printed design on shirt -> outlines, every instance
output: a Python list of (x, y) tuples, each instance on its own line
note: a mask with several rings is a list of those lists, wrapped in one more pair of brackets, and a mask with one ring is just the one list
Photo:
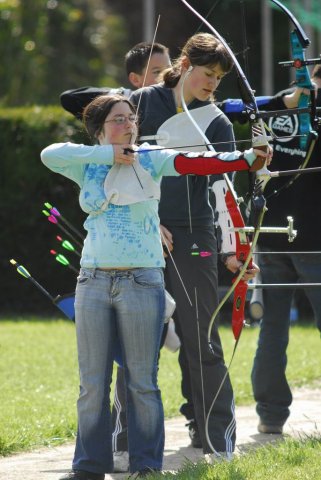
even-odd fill
[(106, 199), (103, 189), (103, 183), (107, 173), (110, 169), (110, 167), (105, 165), (92, 164), (88, 164), (85, 170), (84, 177), (83, 187), (80, 194), (79, 199), (80, 205), (83, 210), (87, 213), (100, 210)]
[(294, 157), (298, 156), (304, 158), (306, 153), (305, 151), (300, 148), (297, 135), (299, 134), (299, 122), (298, 115), (282, 115), (284, 116), (269, 119), (269, 127), (271, 128), (272, 132), (277, 138), (274, 142), (273, 148), (275, 152)]
[(139, 162), (143, 169), (149, 172), (152, 177), (156, 177), (157, 176), (157, 172), (156, 171), (150, 155), (149, 152), (142, 152), (141, 154), (140, 152)]
[(145, 234), (149, 234), (151, 232), (155, 233), (157, 229), (157, 227), (154, 220), (154, 217), (149, 217), (151, 216), (146, 215), (144, 221), (144, 232)]
[(299, 123), (297, 115), (283, 115), (283, 116), (272, 118), (270, 118), (268, 123), (269, 127), (272, 131), (275, 136), (278, 137), (278, 142), (283, 142), (285, 143), (291, 141), (293, 136), (298, 135), (299, 129)]

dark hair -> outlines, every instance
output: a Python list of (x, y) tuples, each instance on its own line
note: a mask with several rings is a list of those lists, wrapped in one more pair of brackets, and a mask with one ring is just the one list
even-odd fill
[(166, 87), (172, 88), (176, 86), (181, 76), (181, 69), (182, 59), (187, 56), (192, 66), (211, 66), (219, 64), (222, 70), (227, 73), (233, 68), (233, 61), (222, 43), (211, 34), (207, 33), (199, 33), (190, 37), (182, 49), (179, 57), (174, 62), (172, 66), (164, 71), (163, 78)]
[(318, 65), (315, 65), (312, 71), (311, 77), (313, 78), (313, 77), (321, 79), (321, 64), (316, 64)]
[(168, 53), (168, 48), (160, 43), (153, 43), (142, 42), (137, 44), (128, 51), (125, 56), (125, 66), (128, 77), (131, 72), (133, 72), (137, 74), (141, 74), (146, 66), (151, 52), (152, 50), (152, 54), (157, 53), (163, 54)]
[(97, 142), (97, 138), (103, 127), (105, 120), (107, 116), (110, 112), (115, 104), (120, 103), (127, 103), (133, 113), (136, 113), (136, 110), (134, 106), (127, 97), (117, 94), (113, 94), (109, 95), (102, 95), (97, 97), (88, 104), (84, 109), (82, 118), (87, 132), (93, 141)]

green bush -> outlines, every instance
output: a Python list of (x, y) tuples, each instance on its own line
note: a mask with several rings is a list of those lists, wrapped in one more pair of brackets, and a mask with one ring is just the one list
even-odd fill
[(59, 107), (41, 107), (35, 106), (26, 108), (0, 109), (1, 161), (0, 190), (0, 217), (2, 227), (0, 231), (0, 252), (1, 284), (0, 313), (56, 313), (56, 309), (36, 287), (15, 272), (9, 261), (12, 257), (26, 267), (34, 278), (40, 282), (52, 295), (74, 291), (76, 275), (70, 270), (58, 264), (48, 250), (52, 248), (66, 255), (73, 264), (78, 267), (79, 263), (78, 257), (69, 254), (61, 248), (55, 237), (58, 233), (63, 237), (68, 238), (59, 228), (48, 222), (42, 212), (44, 202), (48, 201), (76, 226), (81, 230), (84, 217), (79, 209), (77, 186), (62, 176), (53, 174), (40, 162), (40, 153), (43, 148), (51, 143), (68, 141), (88, 143), (81, 124)]

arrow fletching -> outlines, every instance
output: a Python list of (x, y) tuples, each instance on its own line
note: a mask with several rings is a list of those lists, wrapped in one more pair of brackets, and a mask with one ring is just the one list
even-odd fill
[(69, 262), (65, 256), (61, 254), (57, 254), (59, 255), (55, 255), (57, 256), (55, 257), (58, 262), (65, 266), (68, 266), (69, 264)]
[(49, 215), (48, 217), (48, 221), (54, 224), (58, 224), (58, 221), (56, 217), (52, 215)]
[(64, 240), (58, 235), (57, 234), (56, 238), (66, 250), (73, 252), (75, 252), (75, 248), (68, 240)]
[(70, 263), (67, 258), (63, 255), (56, 252), (55, 250), (51, 249), (50, 252), (50, 254), (54, 255), (57, 262), (58, 262), (65, 266), (69, 266), (69, 262)]
[(27, 279), (31, 277), (31, 276), (27, 269), (21, 265), (17, 265), (19, 264), (13, 259), (11, 259), (10, 262), (12, 265), (16, 267), (18, 273), (22, 275), (23, 277), (27, 278)]
[(54, 207), (53, 206), (50, 210), (50, 213), (55, 216), (57, 217), (61, 216), (60, 212)]

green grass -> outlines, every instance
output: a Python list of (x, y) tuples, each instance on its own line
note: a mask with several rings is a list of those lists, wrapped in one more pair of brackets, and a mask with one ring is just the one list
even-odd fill
[[(48, 321), (22, 318), (22, 319), (0, 321), (0, 456), (42, 445), (56, 445), (74, 437), (76, 429), (76, 402), (78, 394), (78, 369), (77, 364), (75, 330), (72, 322), (62, 320)], [(289, 352), (288, 377), (292, 386), (313, 385), (321, 378), (321, 354), (319, 334), (314, 327), (293, 327), (291, 331), (291, 338)], [(250, 373), (259, 329), (253, 328), (244, 330), (231, 370), (231, 374), (237, 405), (253, 403), (251, 392)], [(163, 348), (161, 355), (159, 377), (166, 418), (178, 415), (182, 399), (180, 391), (180, 373), (176, 355)], [(230, 328), (222, 327), (221, 332), (227, 363), (230, 358), (233, 345), (233, 336)]]
[[(297, 388), (305, 385), (321, 387), (321, 349), (320, 332), (313, 325), (303, 326), (296, 325), (291, 327), (290, 332), (290, 339), (287, 352), (288, 356), (287, 375), (288, 380), (292, 388)], [(250, 377), (253, 360), (256, 349), (259, 330), (257, 326), (253, 328), (245, 328), (242, 333), (236, 353), (236, 355), (231, 367), (230, 373), (237, 405), (247, 405), (253, 403), (253, 400)], [(231, 357), (233, 344), (233, 339), (231, 331), (228, 328), (220, 330), (224, 349), (226, 363), (228, 363)]]
[(199, 462), (193, 465), (187, 462), (185, 467), (177, 473), (154, 474), (146, 477), (152, 479), (158, 479), (167, 480), (171, 479), (180, 480), (290, 480), (321, 480), (321, 437), (311, 437), (298, 440), (289, 438), (283, 442), (275, 444), (270, 444), (260, 448), (251, 450), (247, 454), (240, 457), (236, 457), (230, 462), (223, 462), (219, 464), (209, 466), (204, 462)]
[(73, 436), (76, 428), (76, 413), (75, 402), (78, 391), (78, 377), (76, 358), (75, 329), (71, 322), (63, 321), (36, 321), (31, 319), (18, 321), (0, 321), (0, 380), (1, 384), (0, 395), (0, 454), (4, 455), (38, 445), (57, 444)]

